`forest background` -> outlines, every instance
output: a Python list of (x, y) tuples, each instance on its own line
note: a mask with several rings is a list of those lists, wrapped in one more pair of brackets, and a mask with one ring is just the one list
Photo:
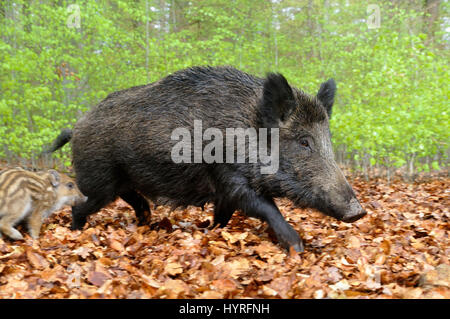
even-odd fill
[[(254, 75), (263, 76), (270, 71), (281, 72), (294, 85), (309, 93), (316, 93), (320, 83), (332, 77), (337, 81), (338, 91), (331, 127), (337, 159), (341, 164), (366, 177), (383, 175), (389, 178), (397, 171), (410, 180), (422, 172), (448, 170), (449, 138), (449, 2), (432, 0), (388, 1), (317, 0), (292, 1), (217, 0), (199, 1), (177, 0), (18, 1), (2, 0), (0, 7), (0, 159), (10, 164), (36, 165), (43, 147), (51, 142), (63, 127), (71, 127), (83, 113), (114, 91), (155, 81), (177, 70), (196, 65), (231, 65)], [(70, 166), (70, 147), (55, 155), (58, 165)]]

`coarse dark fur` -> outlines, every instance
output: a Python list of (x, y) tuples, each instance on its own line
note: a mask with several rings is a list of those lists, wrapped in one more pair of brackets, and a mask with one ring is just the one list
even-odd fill
[[(274, 197), (288, 197), (298, 206), (316, 208), (326, 214), (345, 221), (353, 221), (362, 217), (365, 213), (335, 161), (332, 150), (328, 122), (334, 100), (336, 85), (332, 79), (322, 84), (316, 97), (290, 86), (281, 74), (270, 74), (264, 79), (255, 77), (230, 67), (192, 67), (172, 74), (154, 83), (112, 93), (77, 122), (73, 130), (72, 142), (73, 160), (77, 183), (81, 191), (90, 199), (85, 203), (72, 208), (72, 229), (81, 229), (87, 217), (120, 196), (134, 208), (141, 223), (150, 216), (150, 208), (143, 195), (152, 200), (164, 199), (175, 206), (197, 205), (201, 206), (210, 201), (215, 204), (215, 223), (225, 227), (235, 210), (240, 210), (249, 216), (257, 217), (268, 222), (284, 247), (292, 246), (299, 251), (303, 251), (303, 244), (298, 234), (285, 220), (273, 201)], [(176, 142), (171, 140), (171, 134), (176, 128), (183, 127), (192, 132), (194, 120), (202, 119), (203, 129), (213, 127), (225, 132), (225, 128), (280, 128), (280, 165), (277, 173), (266, 175), (260, 173), (261, 163), (226, 164), (222, 163), (175, 164), (171, 158), (171, 150)], [(63, 131), (59, 140), (65, 140), (69, 132)], [(61, 143), (55, 142), (53, 146), (62, 147)]]

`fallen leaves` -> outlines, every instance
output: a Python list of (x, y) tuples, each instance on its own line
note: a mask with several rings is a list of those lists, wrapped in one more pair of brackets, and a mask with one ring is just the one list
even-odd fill
[(422, 287), (435, 287), (439, 286), (447, 288), (450, 288), (450, 265), (446, 264), (441, 264), (435, 268), (425, 273), (420, 276), (419, 285)]
[(248, 259), (249, 258), (241, 257), (237, 257), (239, 258), (234, 258), (230, 261), (223, 263), (223, 265), (224, 273), (228, 276), (234, 279), (238, 279), (251, 270), (250, 267), (250, 263)]
[(182, 273), (183, 271), (183, 267), (180, 263), (174, 262), (171, 262), (167, 263), (164, 269), (164, 273), (165, 273), (170, 276), (175, 276)]
[(100, 287), (104, 284), (106, 280), (110, 279), (110, 277), (105, 274), (106, 273), (95, 271), (91, 271), (93, 272), (88, 273), (87, 278), (88, 282), (98, 287)]
[(70, 231), (70, 209), (66, 208), (52, 216), (44, 226), (39, 240), (33, 240), (27, 234), (24, 241), (13, 242), (0, 237), (0, 298), (428, 298), (450, 298), (449, 234), (450, 204), (448, 193), (450, 180), (438, 180), (419, 184), (395, 183), (388, 185), (380, 180), (365, 182), (356, 178), (352, 183), (368, 213), (366, 217), (352, 224), (342, 223), (310, 209), (297, 209), (286, 199), (275, 200), (282, 213), (295, 229), (301, 233), (305, 244), (305, 252), (299, 255), (293, 248), (286, 252), (273, 239), (273, 235), (264, 222), (235, 213), (228, 227), (211, 229), (214, 207), (208, 204), (204, 208), (194, 207), (172, 210), (164, 205), (153, 208), (151, 224), (138, 227), (133, 209), (120, 199), (90, 217), (83, 231)]
[(163, 286), (160, 287), (156, 293), (156, 296), (159, 297), (171, 299), (176, 299), (185, 297), (189, 295), (190, 289), (188, 285), (183, 281), (178, 279), (174, 280), (170, 279), (165, 282)]
[(48, 268), (49, 264), (45, 258), (41, 255), (40, 254), (33, 251), (31, 250), (33, 249), (27, 249), (26, 254), (27, 259), (33, 268), (38, 269), (44, 269)]

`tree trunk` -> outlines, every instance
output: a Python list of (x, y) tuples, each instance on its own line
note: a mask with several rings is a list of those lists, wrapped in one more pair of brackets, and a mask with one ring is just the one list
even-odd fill
[(424, 14), (425, 12), (424, 21), (424, 31), (429, 37), (429, 42), (433, 42), (435, 33), (436, 32), (439, 19), (439, 14), (440, 0), (425, 0), (424, 3)]

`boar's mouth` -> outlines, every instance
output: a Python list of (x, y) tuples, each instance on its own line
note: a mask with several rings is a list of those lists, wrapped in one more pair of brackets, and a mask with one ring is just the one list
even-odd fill
[(361, 214), (357, 215), (347, 218), (343, 219), (341, 220), (348, 223), (352, 223), (358, 220), (367, 214), (365, 211)]
[(343, 218), (341, 220), (345, 222), (351, 223), (358, 220), (366, 215), (367, 213), (363, 208), (357, 199), (355, 197), (351, 199), (350, 204), (349, 210), (345, 213)]
[(359, 202), (356, 198), (352, 198), (347, 206), (348, 207), (339, 208), (337, 209), (331, 208), (320, 210), (324, 212), (325, 214), (344, 222), (351, 223), (356, 221), (365, 216), (367, 213), (362, 207)]

